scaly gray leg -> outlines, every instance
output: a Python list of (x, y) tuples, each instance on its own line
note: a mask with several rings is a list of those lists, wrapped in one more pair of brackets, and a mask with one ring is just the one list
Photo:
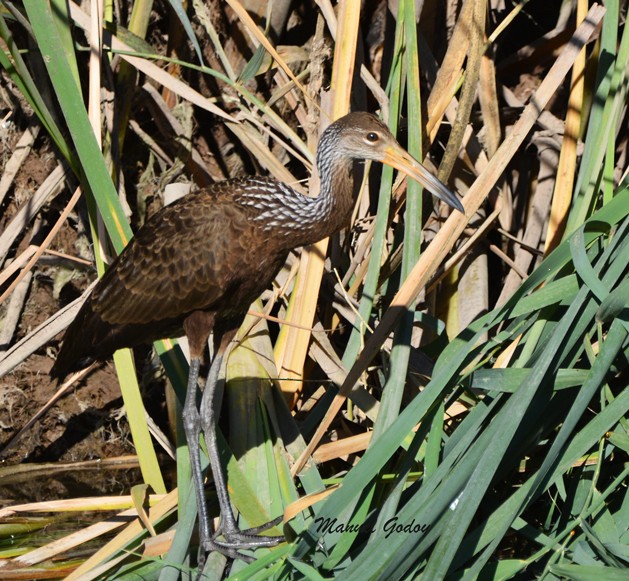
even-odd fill
[(197, 404), (198, 383), (200, 363), (200, 358), (191, 358), (186, 395), (183, 411), (183, 425), (189, 450), (198, 514), (200, 542), (201, 546), (210, 541), (211, 537), (208, 512), (204, 489), (204, 480), (201, 466), (200, 447), (201, 420)]
[(221, 512), (221, 519), (220, 532), (225, 540), (212, 539), (204, 548), (209, 551), (216, 550), (230, 557), (251, 561), (251, 558), (240, 553), (235, 549), (244, 548), (272, 547), (285, 540), (280, 536), (258, 536), (258, 533), (281, 523), (282, 517), (276, 519), (259, 527), (245, 530), (239, 529), (230, 503), (226, 479), (220, 463), (217, 436), (217, 417), (220, 412), (224, 388), (224, 380), (219, 378), (223, 360), (230, 350), (231, 341), (235, 335), (235, 331), (230, 331), (223, 335), (211, 366), (201, 404), (201, 422), (205, 439)]

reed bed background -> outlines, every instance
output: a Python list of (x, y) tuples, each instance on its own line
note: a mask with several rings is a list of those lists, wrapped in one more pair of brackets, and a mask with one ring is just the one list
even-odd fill
[[(22, 399), (56, 392), (47, 375), (63, 330), (77, 311), (82, 293), (151, 213), (185, 191), (243, 173), (266, 173), (316, 196), (318, 179), (312, 175), (317, 136), (325, 126), (351, 108), (377, 111), (411, 152), (463, 197), (466, 216), (436, 208), (414, 183), (396, 182), (390, 168), (366, 168), (351, 230), (293, 254), (274, 285), (251, 310), (228, 366), (224, 453), (233, 500), (244, 522), (254, 526), (284, 512), (287, 542), (272, 550), (259, 550), (252, 565), (211, 554), (205, 578), (482, 579), (624, 579), (629, 558), (628, 435), (629, 221), (627, 88), (629, 60), (626, 2), (447, 2), (253, 2), (85, 2), (0, 0), (1, 138), (0, 221), (0, 382), (6, 467), (0, 468), (4, 502), (0, 514), (0, 574), (1, 578), (171, 579), (196, 577), (195, 512), (187, 454), (179, 419), (187, 368), (184, 345), (174, 339), (115, 356), (116, 379), (109, 363), (69, 379), (47, 407), (60, 406), (75, 394), (122, 390), (126, 417), (108, 425), (129, 431), (135, 455), (125, 458), (102, 447), (78, 459), (70, 447), (57, 462), (18, 462), (40, 457), (19, 443), (43, 421)], [(123, 496), (67, 497), (17, 505), (13, 487), (73, 468), (88, 469), (96, 456), (100, 465), (139, 465)], [(73, 512), (103, 514), (50, 540), (45, 527)]]

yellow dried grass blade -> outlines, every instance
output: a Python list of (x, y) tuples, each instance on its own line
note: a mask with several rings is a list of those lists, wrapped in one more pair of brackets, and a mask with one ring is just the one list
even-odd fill
[(313, 456), (314, 460), (319, 464), (348, 455), (363, 452), (367, 449), (372, 438), (373, 431), (367, 432), (343, 438), (334, 442), (327, 443), (322, 445), (318, 448)]
[(154, 538), (157, 534), (150, 520), (147, 512), (145, 508), (145, 505), (148, 498), (148, 486), (145, 484), (141, 484), (132, 487), (131, 494), (132, 501), (140, 519), (149, 532)]
[(312, 493), (304, 496), (300, 498), (286, 507), (284, 513), (284, 522), (288, 522), (307, 509), (311, 506), (323, 500), (340, 487), (338, 484), (330, 487), (320, 492)]
[(426, 128), (430, 142), (434, 141), (439, 125), (447, 107), (455, 93), (459, 84), (462, 73), (462, 65), (467, 55), (469, 42), (469, 32), (473, 22), (473, 8), (476, 0), (467, 0), (458, 19), (444, 59), (436, 78), (435, 83), (427, 102), (428, 121)]
[(502, 132), (500, 120), (499, 105), (500, 100), (498, 94), (496, 80), (495, 63), (493, 59), (484, 54), (481, 57), (481, 63), (478, 94), (486, 135), (485, 141), (487, 149), (488, 157), (491, 158), (499, 146)]
[[(577, 145), (582, 118), (585, 81), (586, 52), (584, 47), (574, 63), (572, 75), (565, 125), (564, 136), (557, 168), (557, 174), (551, 207), (544, 251), (546, 257), (561, 242), (572, 200), (573, 188), (576, 174), (577, 156)], [(577, 4), (577, 24), (581, 23), (587, 15), (588, 5), (587, 0), (579, 0)]]
[[(60, 500), (45, 501), (26, 504), (15, 505), (0, 509), (0, 519), (7, 518), (13, 516), (17, 513), (55, 513), (108, 511), (128, 509), (133, 507), (133, 498), (129, 495), (123, 496), (92, 497), (80, 498), (72, 498)], [(162, 500), (165, 495), (150, 495), (148, 499), (151, 506)]]
[(332, 107), (333, 119), (343, 116), (349, 111), (352, 83), (355, 66), (355, 59), (360, 19), (361, 2), (357, 0), (347, 0), (340, 3), (337, 40), (335, 46), (334, 64), (332, 74), (331, 88), (333, 95), (333, 103)]

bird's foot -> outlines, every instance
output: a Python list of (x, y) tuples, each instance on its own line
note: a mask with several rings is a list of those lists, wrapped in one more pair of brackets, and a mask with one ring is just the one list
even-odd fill
[(283, 521), (281, 516), (262, 525), (247, 529), (241, 530), (236, 527), (227, 528), (222, 523), (218, 530), (211, 540), (214, 545), (229, 549), (254, 549), (262, 547), (273, 547), (284, 541), (284, 536), (262, 536), (261, 533), (278, 525)]
[(239, 549), (249, 549), (253, 550), (264, 547), (275, 547), (286, 539), (282, 536), (263, 536), (259, 534), (278, 525), (282, 522), (282, 516), (257, 527), (241, 530), (237, 528), (224, 531), (222, 525), (212, 538), (201, 543), (200, 552), (203, 556), (203, 563), (205, 560), (205, 556), (211, 552), (216, 551), (229, 558), (234, 559), (239, 559), (249, 563), (253, 562), (254, 558), (250, 555), (243, 554)]

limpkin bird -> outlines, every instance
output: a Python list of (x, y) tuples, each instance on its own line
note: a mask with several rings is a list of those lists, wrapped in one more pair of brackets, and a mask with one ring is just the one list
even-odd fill
[[(149, 219), (102, 277), (68, 329), (51, 374), (59, 379), (94, 360), (108, 359), (115, 350), (185, 333), (189, 341), (191, 362), (183, 418), (190, 454), (198, 508), (201, 555), (213, 549), (234, 557), (244, 557), (237, 549), (276, 545), (283, 538), (259, 536), (264, 527), (240, 531), (232, 510), (217, 448), (216, 419), (222, 400), (222, 383), (218, 381), (223, 358), (251, 303), (271, 284), (292, 249), (319, 241), (348, 226), (354, 204), (352, 171), (354, 160), (375, 160), (389, 165), (408, 175), (458, 211), (465, 211), (457, 198), (399, 145), (386, 126), (372, 114), (357, 112), (346, 115), (329, 126), (320, 137), (316, 159), (320, 180), (320, 194), (316, 197), (304, 196), (285, 184), (266, 177), (247, 177), (221, 182), (195, 192), (162, 209)], [(220, 537), (210, 535), (200, 458), (199, 438), (203, 430), (221, 511)], [(196, 405), (200, 364), (211, 332), (215, 347), (204, 394), (203, 414)]]

